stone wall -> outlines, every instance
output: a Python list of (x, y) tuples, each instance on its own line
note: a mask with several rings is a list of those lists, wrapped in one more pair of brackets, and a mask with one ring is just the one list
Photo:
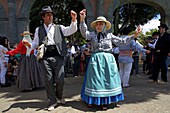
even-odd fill
[[(36, 0), (0, 0), (0, 35), (8, 37), (11, 43), (15, 43), (20, 41), (22, 37), (20, 35), (23, 31), (29, 29), (29, 21), (30, 23), (29, 16), (30, 10), (33, 5), (35, 1)], [(167, 0), (82, 0), (83, 3), (87, 10), (87, 20), (88, 26), (89, 26), (91, 22), (99, 16), (102, 15), (106, 17), (110, 22), (112, 22), (113, 16), (112, 16), (115, 9), (120, 6), (129, 3), (142, 3), (147, 4), (153, 7), (160, 12), (161, 17), (161, 21), (162, 23), (166, 23), (169, 27), (170, 25), (170, 2)]]
[(28, 29), (29, 31), (29, 16), (30, 10), (35, 1), (36, 0), (0, 0), (0, 36), (7, 36), (9, 39), (12, 45), (19, 42), (22, 38), (20, 35), (23, 31)]

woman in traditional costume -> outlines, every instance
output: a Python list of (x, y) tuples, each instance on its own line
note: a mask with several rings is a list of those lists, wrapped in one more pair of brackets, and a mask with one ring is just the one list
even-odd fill
[(127, 37), (123, 39), (113, 35), (112, 33), (107, 33), (107, 32), (111, 27), (111, 23), (104, 18), (106, 17), (100, 16), (96, 20), (91, 23), (91, 27), (95, 30), (92, 32), (88, 31), (87, 26), (85, 23), (86, 10), (85, 9), (81, 11), (80, 12), (80, 31), (83, 37), (87, 38), (86, 39), (91, 41), (92, 47), (92, 54), (86, 71), (83, 85), (81, 95), (82, 100), (86, 102), (88, 106), (97, 105), (102, 106), (102, 109), (107, 109), (108, 105), (109, 105), (114, 102), (118, 102), (124, 100), (124, 96), (122, 91), (121, 82), (116, 62), (114, 57), (111, 52), (112, 50), (112, 43), (113, 43), (118, 46), (124, 45), (128, 43), (136, 37), (137, 37), (141, 29), (139, 27), (133, 36), (127, 36)]
[[(8, 54), (11, 56), (15, 56), (13, 55), (20, 53), (21, 55), (19, 61), (18, 71), (17, 76), (18, 76), (17, 85), (21, 90), (32, 90), (37, 88), (44, 87), (43, 75), (42, 74), (41, 66), (37, 60), (36, 61), (36, 56), (34, 54), (34, 50), (32, 50), (24, 45), (23, 44), (21, 40), (20, 42), (14, 50), (8, 51), (5, 53)], [(33, 34), (28, 31), (24, 31), (21, 35), (21, 37), (22, 35), (24, 40), (28, 40), (30, 43), (32, 40), (30, 36), (31, 35)]]

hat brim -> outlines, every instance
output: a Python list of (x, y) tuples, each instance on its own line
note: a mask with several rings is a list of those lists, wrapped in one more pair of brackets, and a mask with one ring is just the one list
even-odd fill
[(39, 16), (41, 16), (46, 13), (50, 13), (55, 14), (51, 11), (47, 11), (45, 12), (41, 12), (40, 11)]
[(24, 33), (20, 34), (21, 36), (28, 35), (34, 35), (31, 33)]
[(106, 24), (106, 30), (109, 30), (111, 27), (111, 23), (110, 22), (106, 20), (107, 21), (100, 20), (96, 20), (92, 22), (91, 25), (92, 28), (95, 29), (97, 21), (98, 22), (105, 22)]
[(159, 29), (161, 27), (167, 29), (165, 30), (169, 30), (169, 28), (168, 27), (158, 26)]

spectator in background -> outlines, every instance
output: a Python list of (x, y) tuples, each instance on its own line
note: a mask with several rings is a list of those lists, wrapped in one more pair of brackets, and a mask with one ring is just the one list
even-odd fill
[[(160, 35), (156, 43), (155, 48), (154, 60), (153, 75), (152, 73), (153, 79), (148, 82), (150, 82), (154, 83), (158, 82), (160, 84), (166, 84), (167, 82), (167, 73), (168, 69), (167, 64), (167, 57), (170, 56), (170, 34), (168, 33), (167, 32), (168, 28), (169, 29), (167, 25), (166, 24), (162, 24), (158, 27), (159, 29), (159, 31)], [(161, 70), (161, 79), (163, 80), (158, 80), (158, 78), (160, 70)]]
[(82, 46), (82, 52), (81, 57), (81, 61), (83, 61), (83, 71), (86, 71), (88, 65), (89, 59), (90, 61), (91, 51), (91, 44), (90, 40), (87, 40), (87, 43)]
[[(150, 54), (149, 54), (144, 55), (146, 56), (145, 61), (143, 64), (143, 69), (144, 73), (150, 75), (152, 72), (152, 53), (151, 49), (152, 50), (149, 46), (144, 46), (144, 48), (150, 50), (151, 52)], [(150, 35), (148, 38), (147, 36), (146, 42), (152, 42), (153, 39)], [(144, 65), (145, 65), (145, 66), (144, 67)]]
[(74, 45), (74, 50), (75, 48), (73, 55), (72, 56), (74, 57), (73, 70), (73, 75), (74, 77), (78, 77), (79, 76), (80, 66), (80, 64), (81, 52), (80, 47), (78, 41), (76, 41)]
[(86, 71), (88, 65), (91, 55), (90, 48), (85, 48), (81, 56), (81, 58), (84, 62), (84, 71)]
[[(132, 65), (131, 74), (132, 76), (133, 74), (134, 69), (135, 71), (136, 76), (139, 76), (139, 52), (135, 50), (134, 50), (132, 54), (132, 57), (134, 61)], [(134, 39), (137, 44), (139, 44), (143, 49), (143, 45), (139, 43), (139, 42), (136, 38)]]
[(7, 87), (11, 86), (11, 84), (7, 82), (6, 77), (6, 75), (8, 67), (9, 55), (5, 53), (5, 51), (9, 51), (10, 50), (9, 47), (9, 42), (7, 37), (1, 37), (0, 46), (1, 44), (0, 48), (1, 52), (0, 65), (1, 69), (0, 67), (0, 83), (1, 87)]
[(73, 45), (71, 43), (67, 43), (67, 54), (65, 58), (65, 77), (67, 77), (67, 73), (71, 73), (69, 74), (73, 73), (73, 63), (71, 59), (72, 59), (72, 51), (75, 51), (73, 49)]
[[(149, 58), (150, 61), (147, 60), (147, 62), (150, 62), (151, 67), (150, 65), (150, 69), (147, 73), (146, 71), (146, 74), (152, 74), (153, 71), (155, 70), (153, 70), (154, 64), (153, 65), (155, 51), (155, 46), (159, 37), (159, 32), (153, 32), (152, 36), (152, 40), (148, 40), (148, 47), (149, 47), (151, 51), (150, 55), (151, 55)], [(149, 77), (147, 78), (153, 79), (152, 75)], [(150, 73), (150, 72), (151, 72), (151, 73)]]

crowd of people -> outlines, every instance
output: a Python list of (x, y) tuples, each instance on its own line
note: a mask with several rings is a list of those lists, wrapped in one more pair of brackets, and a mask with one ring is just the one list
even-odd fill
[[(14, 48), (10, 48), (9, 42), (7, 37), (0, 37), (0, 52), (0, 81), (1, 87), (7, 87), (11, 86), (11, 83), (16, 83), (21, 90), (31, 91), (37, 88), (45, 87), (47, 98), (49, 104), (48, 109), (49, 111), (54, 110), (58, 103), (65, 104), (65, 101), (63, 97), (64, 79), (68, 73), (73, 75), (74, 78), (84, 74), (84, 80), (82, 84), (81, 96), (82, 100), (86, 102), (89, 107), (93, 107), (94, 105), (99, 106), (104, 110), (112, 103), (116, 103), (124, 100), (124, 96), (122, 88), (126, 88), (130, 86), (129, 82), (130, 76), (135, 68), (137, 77), (139, 74), (138, 70), (139, 58), (139, 54), (142, 53), (143, 67), (143, 73), (150, 75), (150, 83), (167, 84), (167, 74), (170, 61), (170, 34), (166, 31), (170, 28), (165, 24), (161, 24), (159, 27), (159, 32), (153, 32), (152, 37), (148, 37), (146, 40), (147, 46), (142, 45), (136, 40), (141, 30), (139, 26), (134, 33), (135, 34), (129, 35), (131, 31), (126, 27), (120, 31), (120, 36), (116, 36), (108, 32), (111, 27), (111, 23), (104, 17), (100, 16), (95, 20), (91, 24), (93, 31), (89, 31), (85, 22), (86, 14), (86, 9), (80, 10), (80, 23), (79, 28), (82, 36), (86, 39), (86, 43), (81, 46), (79, 41), (71, 42), (66, 42), (65, 37), (69, 36), (75, 33), (78, 29), (77, 22), (77, 13), (73, 9), (70, 13), (71, 17), (71, 23), (69, 26), (57, 25), (53, 23), (53, 12), (49, 5), (42, 8), (39, 14), (43, 21), (42, 25), (36, 28), (33, 40), (30, 35), (34, 35), (28, 31), (24, 31), (21, 35), (23, 38)], [(42, 58), (38, 60), (36, 58), (37, 47), (41, 46), (45, 44)], [(161, 80), (158, 80), (158, 76), (161, 69)]]

